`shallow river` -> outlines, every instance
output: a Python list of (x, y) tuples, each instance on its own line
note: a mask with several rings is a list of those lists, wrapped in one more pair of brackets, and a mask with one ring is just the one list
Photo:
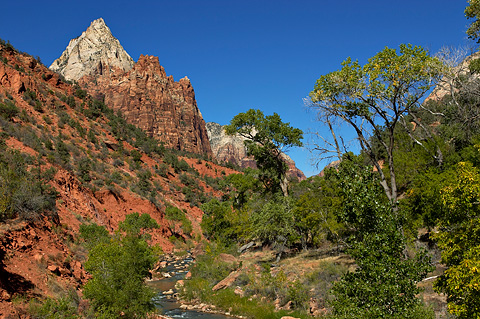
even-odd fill
[(180, 305), (173, 296), (162, 294), (171, 289), (176, 293), (174, 286), (177, 281), (184, 278), (187, 271), (184, 266), (192, 262), (191, 258), (186, 260), (169, 263), (166, 269), (161, 270), (170, 274), (173, 274), (172, 277), (148, 282), (148, 285), (155, 289), (158, 293), (154, 299), (156, 307), (158, 308), (163, 315), (175, 318), (192, 318), (215, 319), (232, 319), (232, 317), (218, 314), (211, 314), (190, 310), (180, 309)]

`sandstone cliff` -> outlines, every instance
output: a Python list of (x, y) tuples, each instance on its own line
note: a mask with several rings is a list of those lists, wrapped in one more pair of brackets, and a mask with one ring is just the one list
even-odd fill
[[(256, 166), (255, 160), (251, 156), (247, 156), (247, 151), (244, 144), (245, 138), (238, 135), (234, 136), (226, 135), (224, 128), (225, 127), (213, 122), (207, 122), (206, 126), (213, 154), (218, 161), (230, 162), (243, 168), (250, 167), (255, 168)], [(289, 177), (297, 178), (299, 180), (304, 180), (306, 178), (302, 171), (297, 168), (294, 161), (287, 155), (283, 154), (285, 160), (289, 168), (287, 173)]]
[(164, 143), (166, 147), (194, 153), (212, 155), (204, 120), (196, 103), (194, 90), (189, 79), (185, 77), (175, 82), (172, 76), (167, 76), (164, 68), (160, 65), (158, 57), (142, 55), (134, 66), (129, 72), (109, 77), (96, 77), (94, 82), (93, 76), (85, 76), (78, 82), (92, 94), (103, 97), (106, 104), (116, 110), (120, 110), (128, 122), (137, 126)]
[(186, 76), (175, 83), (172, 76), (167, 76), (157, 57), (149, 56), (141, 56), (136, 64), (125, 51), (101, 18), (92, 22), (89, 28), (79, 37), (72, 40), (62, 56), (53, 63), (50, 69), (62, 74), (67, 79), (75, 80), (92, 95), (105, 101), (108, 106), (123, 113), (127, 121), (143, 129), (151, 136), (156, 138), (169, 148), (200, 154), (212, 155), (204, 121), (196, 103), (194, 90), (190, 81)]
[(66, 49), (59, 58), (55, 60), (49, 68), (54, 71), (61, 74), (68, 80), (79, 80), (82, 76), (91, 74), (100, 75), (110, 75), (110, 73), (129, 71), (133, 66), (134, 61), (123, 48), (118, 40), (114, 37), (102, 18), (99, 18), (91, 23), (91, 25), (79, 37), (72, 39)]

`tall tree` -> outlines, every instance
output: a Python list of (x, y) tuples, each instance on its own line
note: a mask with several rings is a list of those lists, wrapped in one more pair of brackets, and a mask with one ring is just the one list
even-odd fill
[(287, 151), (291, 146), (304, 146), (301, 141), (303, 137), (303, 133), (300, 129), (291, 127), (289, 123), (284, 123), (277, 113), (268, 116), (264, 116), (263, 111), (251, 109), (246, 112), (236, 115), (226, 127), (226, 133), (230, 135), (238, 134), (246, 139), (245, 143), (247, 150), (247, 154), (253, 156), (259, 169), (261, 170), (261, 174), (260, 178), (268, 190), (274, 193), (281, 190), (285, 197), (288, 195), (288, 183), (286, 175), (288, 168), (282, 153)]
[(336, 174), (340, 183), (340, 195), (343, 200), (343, 208), (336, 212), (338, 220), (344, 224), (351, 234), (347, 241), (347, 251), (354, 259), (358, 267), (344, 275), (332, 288), (334, 298), (331, 302), (336, 318), (421, 318), (414, 315), (421, 307), (420, 301), (416, 296), (419, 291), (416, 283), (423, 279), (432, 268), (425, 252), (420, 251), (412, 258), (405, 255), (406, 241), (398, 226), (402, 221), (394, 214), (384, 194), (371, 167), (358, 166), (347, 153)]
[[(341, 69), (322, 76), (318, 79), (314, 88), (310, 95), (312, 102), (310, 106), (319, 111), (319, 120), (328, 121), (334, 120), (347, 124), (353, 128), (362, 149), (375, 167), (380, 177), (380, 182), (389, 200), (396, 206), (398, 194), (394, 165), (395, 131), (397, 127), (403, 128), (413, 140), (417, 144), (429, 151), (428, 146), (416, 137), (417, 131), (422, 130), (427, 138), (434, 140), (429, 128), (424, 126), (414, 111), (422, 108), (421, 100), (441, 76), (443, 67), (441, 62), (436, 58), (429, 56), (428, 52), (421, 47), (401, 44), (399, 51), (387, 47), (368, 60), (364, 67), (349, 58), (343, 62)], [(437, 146), (433, 155), (441, 165), (443, 159), (441, 149)], [(385, 157), (388, 175), (382, 170), (381, 157)], [(379, 147), (375, 147), (372, 143), (378, 143)], [(412, 121), (416, 125), (415, 133)]]

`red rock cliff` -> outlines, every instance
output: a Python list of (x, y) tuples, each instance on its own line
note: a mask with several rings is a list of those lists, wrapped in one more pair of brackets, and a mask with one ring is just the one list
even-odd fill
[(142, 55), (132, 69), (128, 72), (112, 76), (83, 77), (79, 82), (87, 88), (92, 95), (103, 95), (106, 105), (122, 112), (128, 122), (142, 128), (151, 136), (156, 137), (168, 147), (189, 152), (212, 155), (212, 153), (204, 121), (195, 100), (195, 94), (190, 80), (186, 77), (175, 82), (172, 76), (167, 76), (164, 69), (159, 62), (158, 57)]

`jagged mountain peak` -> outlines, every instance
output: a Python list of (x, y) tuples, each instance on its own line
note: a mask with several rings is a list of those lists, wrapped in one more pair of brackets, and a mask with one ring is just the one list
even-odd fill
[(52, 70), (61, 74), (68, 80), (77, 80), (86, 75), (109, 75), (112, 73), (129, 71), (134, 66), (134, 61), (121, 45), (118, 39), (114, 37), (103, 19), (104, 18), (100, 18), (93, 21), (87, 29), (79, 37), (72, 39), (66, 49), (59, 58), (55, 60), (49, 68)]

